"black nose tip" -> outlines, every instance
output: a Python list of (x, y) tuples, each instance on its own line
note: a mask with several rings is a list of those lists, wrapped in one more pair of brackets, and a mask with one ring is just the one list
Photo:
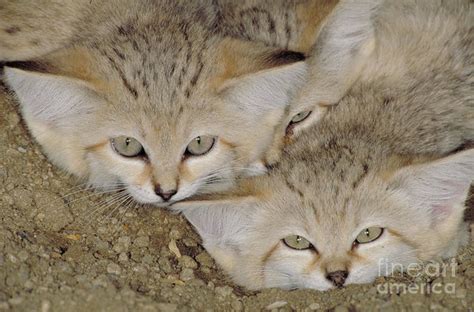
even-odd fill
[(326, 278), (330, 281), (337, 287), (339, 288), (343, 287), (344, 284), (347, 277), (349, 273), (347, 271), (339, 270), (341, 271), (336, 271), (328, 273), (327, 272)]
[(177, 190), (175, 190), (163, 191), (160, 186), (157, 186), (155, 189), (155, 194), (162, 198), (165, 202), (170, 200), (177, 192)]

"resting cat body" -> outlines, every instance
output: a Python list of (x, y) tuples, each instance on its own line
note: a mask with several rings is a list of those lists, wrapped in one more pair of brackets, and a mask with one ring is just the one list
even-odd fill
[[(474, 178), (474, 149), (462, 150), (463, 144), (474, 140), (474, 125), (472, 36), (473, 10), (470, 1), (364, 1), (375, 9), (365, 11), (371, 21), (361, 28), (373, 34), (374, 46), (356, 80), (341, 96), (337, 105), (330, 106), (320, 122), (307, 128), (294, 143), (285, 147), (280, 161), (268, 176), (256, 177), (241, 183), (234, 193), (200, 197), (193, 201), (178, 203), (188, 219), (200, 233), (205, 247), (236, 283), (251, 289), (271, 287), (328, 289), (354, 283), (369, 283), (378, 277), (421, 260), (453, 256), (468, 239), (468, 231), (463, 219), (466, 198)], [(361, 17), (360, 1), (342, 2), (344, 11)], [(347, 58), (349, 64), (361, 55), (350, 48), (339, 52)], [(334, 24), (351, 28), (355, 25), (338, 24), (339, 14), (321, 30), (330, 33)], [(321, 50), (333, 42), (330, 36), (322, 36), (316, 43)], [(355, 66), (346, 66), (350, 72)]]
[[(415, 6), (416, 2), (404, 1), (384, 4), (381, 11), (381, 1), (343, 1), (326, 20), (308, 57), (308, 76), (305, 83), (292, 102), (276, 130), (274, 141), (265, 158), (268, 164), (277, 163), (284, 146), (293, 143), (305, 129), (321, 119), (331, 106), (338, 103), (355, 82), (362, 80), (380, 84), (380, 88), (392, 89), (396, 99), (397, 88), (409, 88), (419, 82), (435, 85), (450, 80), (451, 87), (460, 93), (455, 100), (467, 102), (468, 106), (460, 110), (449, 125), (444, 123), (426, 126), (429, 120), (407, 126), (407, 135), (397, 143), (406, 153), (447, 153), (458, 147), (461, 142), (472, 140), (472, 99), (469, 95), (472, 91), (468, 83), (458, 83), (472, 80), (472, 53), (468, 50), (472, 41), (472, 33), (468, 30), (472, 23), (467, 19), (473, 15), (471, 5), (455, 0), (450, 7), (437, 1), (429, 3), (422, 2), (418, 5), (426, 9), (426, 14), (417, 9), (411, 12), (407, 9)], [(440, 103), (445, 105), (451, 88), (440, 94)], [(403, 25), (389, 14), (403, 14)], [(420, 141), (415, 146), (410, 138), (421, 136)], [(446, 135), (443, 142), (437, 142), (437, 135)], [(459, 13), (459, 7), (467, 8), (465, 14)], [(452, 17), (456, 15), (461, 16), (459, 21)], [(392, 94), (387, 94), (387, 101), (392, 98)], [(445, 25), (444, 16), (450, 22)], [(435, 75), (438, 71), (442, 71), (442, 75)], [(436, 134), (430, 136), (430, 130)], [(299, 117), (295, 124), (295, 116)], [(459, 66), (465, 66), (463, 71)], [(428, 81), (430, 75), (434, 78)]]
[[(91, 185), (107, 189), (124, 188), (139, 202), (164, 206), (196, 194), (223, 191), (232, 185), (239, 176), (264, 173), (263, 155), (272, 140), (274, 130), (295, 90), (303, 81), (306, 70), (303, 54), (286, 50), (287, 45), (296, 46), (296, 39), (299, 33), (307, 33), (306, 24), (302, 22), (295, 23), (282, 33), (282, 26), (290, 21), (266, 16), (264, 22), (236, 24), (231, 18), (227, 24), (221, 19), (235, 10), (203, 1), (144, 1), (131, 4), (117, 1), (111, 6), (98, 2), (103, 6), (98, 11), (100, 23), (89, 25), (98, 32), (69, 43), (63, 48), (27, 63), (9, 63), (4, 72), (4, 80), (17, 95), (26, 124), (49, 158), (56, 164), (77, 176), (88, 180)], [(237, 37), (239, 28), (256, 26), (255, 34), (271, 31), (279, 35), (263, 35), (252, 43), (248, 35)], [(295, 10), (287, 13), (286, 19), (296, 21), (300, 11)], [(43, 53), (36, 50), (22, 49), (22, 56)], [(263, 26), (270, 21), (275, 28), (269, 30)], [(312, 9), (318, 9), (317, 5), (310, 4)], [(314, 21), (309, 27), (316, 27)]]

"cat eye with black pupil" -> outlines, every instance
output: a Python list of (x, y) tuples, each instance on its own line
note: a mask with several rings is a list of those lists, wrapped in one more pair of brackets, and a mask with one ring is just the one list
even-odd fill
[(293, 117), (290, 121), (290, 125), (293, 125), (299, 123), (303, 121), (309, 117), (312, 111), (303, 111), (293, 116)]
[(287, 136), (291, 136), (293, 133), (293, 129), (295, 126), (297, 124), (303, 121), (309, 117), (311, 115), (312, 111), (303, 111), (293, 116), (293, 117), (290, 121), (285, 131)]
[(199, 136), (195, 138), (188, 144), (188, 145), (185, 152), (185, 156), (201, 156), (207, 153), (213, 148), (215, 144), (216, 138), (212, 136)]
[(356, 238), (354, 242), (356, 244), (363, 244), (372, 242), (376, 240), (381, 236), (383, 232), (383, 228), (377, 227), (370, 227), (361, 231)]
[(137, 140), (131, 137), (119, 136), (110, 140), (113, 148), (115, 152), (122, 156), (130, 158), (140, 156), (144, 156), (146, 155), (143, 147), (141, 143)]
[(288, 247), (292, 249), (299, 250), (304, 250), (311, 249), (315, 248), (313, 246), (308, 240), (301, 236), (297, 235), (290, 235), (282, 239), (283, 243)]

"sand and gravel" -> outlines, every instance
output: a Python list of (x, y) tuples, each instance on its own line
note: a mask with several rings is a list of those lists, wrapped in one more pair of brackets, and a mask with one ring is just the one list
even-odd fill
[[(113, 195), (103, 195), (81, 189), (76, 181), (50, 164), (42, 154), (38, 145), (31, 140), (18, 114), (16, 103), (0, 84), (0, 311), (201, 311), (205, 310), (238, 311), (270, 310), (275, 311), (307, 311), (331, 309), (336, 312), (373, 310), (396, 311), (471, 311), (474, 306), (474, 243), (462, 249), (455, 260), (456, 273), (452, 274), (423, 274), (414, 278), (404, 275), (379, 279), (372, 285), (352, 285), (343, 289), (326, 292), (307, 290), (287, 291), (272, 289), (259, 292), (249, 292), (232, 284), (201, 246), (199, 238), (185, 220), (162, 209), (139, 207), (115, 201)], [(385, 285), (398, 285), (393, 294), (383, 292)], [(438, 285), (439, 293), (425, 294), (430, 285)]]

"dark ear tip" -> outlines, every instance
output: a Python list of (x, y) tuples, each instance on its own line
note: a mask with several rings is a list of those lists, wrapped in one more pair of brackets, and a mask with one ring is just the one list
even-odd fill
[(303, 53), (289, 50), (280, 50), (270, 54), (265, 61), (268, 64), (272, 67), (280, 66), (295, 63), (301, 61), (305, 61), (306, 57)]
[(46, 64), (36, 61), (14, 61), (12, 62), (8, 62), (0, 63), (0, 73), (4, 73), (3, 72), (4, 67), (8, 67), (15, 68), (27, 71), (31, 71), (35, 72), (46, 73), (48, 72), (48, 67)]

